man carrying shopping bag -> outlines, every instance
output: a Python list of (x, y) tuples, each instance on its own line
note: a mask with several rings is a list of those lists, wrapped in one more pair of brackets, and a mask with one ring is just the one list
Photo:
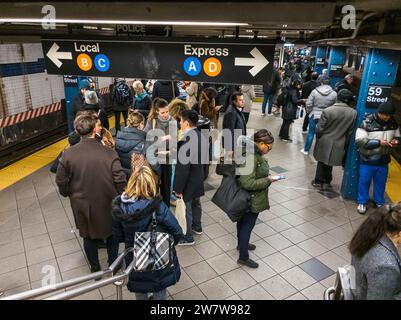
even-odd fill
[(175, 174), (174, 189), (175, 194), (183, 199), (185, 203), (187, 228), (185, 236), (178, 245), (193, 245), (195, 242), (193, 236), (193, 232), (197, 234), (202, 234), (201, 216), (202, 212), (200, 197), (204, 195), (204, 184), (203, 186), (204, 176), (203, 163), (206, 163), (208, 156), (208, 142), (206, 139), (196, 127), (199, 118), (197, 112), (193, 110), (183, 110), (181, 113), (181, 128), (184, 132), (184, 136), (183, 141), (180, 141), (178, 147), (178, 156)]

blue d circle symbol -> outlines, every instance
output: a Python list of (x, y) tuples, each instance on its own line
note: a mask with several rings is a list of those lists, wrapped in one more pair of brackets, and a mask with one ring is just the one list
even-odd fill
[(198, 58), (194, 57), (188, 57), (184, 62), (184, 71), (190, 76), (195, 76), (199, 74), (201, 72), (202, 68), (201, 64)]
[(95, 57), (94, 62), (95, 66), (99, 71), (104, 72), (108, 70), (110, 66), (110, 62), (107, 56), (103, 54), (99, 54)]

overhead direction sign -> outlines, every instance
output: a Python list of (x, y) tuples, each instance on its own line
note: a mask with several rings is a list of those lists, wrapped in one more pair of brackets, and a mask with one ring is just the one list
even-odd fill
[(159, 39), (145, 39), (111, 39), (86, 40), (68, 39), (42, 39), (42, 45), (48, 74), (88, 75), (108, 77), (124, 77), (146, 79), (175, 80), (189, 80), (207, 82), (244, 84), (262, 84), (267, 82), (271, 77), (274, 55), (274, 44), (257, 41), (237, 42), (216, 39), (212, 40), (174, 39), (174, 38), (163, 40)]

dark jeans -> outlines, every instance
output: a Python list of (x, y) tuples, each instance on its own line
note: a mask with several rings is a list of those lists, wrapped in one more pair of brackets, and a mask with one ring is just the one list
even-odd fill
[(101, 109), (99, 112), (99, 120), (101, 121), (102, 125), (105, 129), (109, 130), (109, 122), (107, 114), (105, 111), (106, 110)]
[(192, 229), (199, 230), (199, 232), (202, 228), (201, 222), (202, 210), (200, 199), (201, 198), (195, 198), (195, 199), (188, 201), (185, 202), (186, 210), (186, 214), (187, 230), (186, 237), (192, 241), (193, 237)]
[(160, 186), (160, 193), (162, 197), (163, 202), (168, 206), (166, 207), (170, 207), (171, 189), (171, 187), (172, 165), (165, 164), (161, 164), (161, 174), (160, 181), (161, 179)]
[(243, 113), (245, 120), (246, 124), (247, 124), (249, 119), (250, 113), (251, 112), (243, 112)]
[(128, 110), (126, 111), (114, 111), (115, 117), (115, 126), (116, 132), (121, 130), (120, 119), (120, 114), (122, 113), (124, 120), (124, 126), (126, 126), (126, 123), (128, 115)]
[(309, 114), (306, 114), (304, 118), (303, 126), (302, 127), (302, 131), (307, 131), (309, 123)]
[(290, 127), (293, 122), (293, 120), (292, 119), (288, 120), (289, 119), (283, 119), (283, 122), (280, 130), (279, 135), (280, 138), (288, 140), (289, 138), (289, 131)]
[[(99, 261), (98, 252), (98, 246), (99, 242), (104, 240), (97, 239), (84, 238), (83, 244), (84, 246), (84, 250), (90, 264), (91, 268), (99, 270), (101, 269)], [(116, 259), (118, 255), (119, 244), (117, 240), (112, 236), (106, 239), (107, 252), (108, 256), (108, 264), (111, 265)]]
[(332, 166), (326, 165), (324, 163), (320, 162), (318, 162), (316, 172), (315, 179), (315, 183), (319, 183), (330, 184), (332, 180)]
[(237, 236), (239, 249), (240, 253), (238, 258), (245, 261), (249, 259), (249, 254), (248, 249), (251, 233), (255, 225), (258, 215), (259, 214), (248, 212), (247, 211), (237, 223)]

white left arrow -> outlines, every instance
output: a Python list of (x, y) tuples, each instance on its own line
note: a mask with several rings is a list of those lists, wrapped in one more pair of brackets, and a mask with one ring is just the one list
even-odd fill
[(254, 78), (264, 67), (266, 67), (269, 63), (269, 62), (261, 52), (255, 47), (250, 52), (250, 54), (254, 57), (252, 58), (240, 58), (236, 57), (235, 60), (235, 65), (238, 66), (252, 66), (252, 67), (249, 71)]
[(61, 67), (62, 63), (60, 60), (61, 59), (66, 59), (71, 60), (72, 58), (72, 53), (70, 52), (58, 52), (58, 50), (60, 47), (55, 43), (54, 42), (52, 46), (50, 49), (47, 54), (47, 57), (59, 68)]

